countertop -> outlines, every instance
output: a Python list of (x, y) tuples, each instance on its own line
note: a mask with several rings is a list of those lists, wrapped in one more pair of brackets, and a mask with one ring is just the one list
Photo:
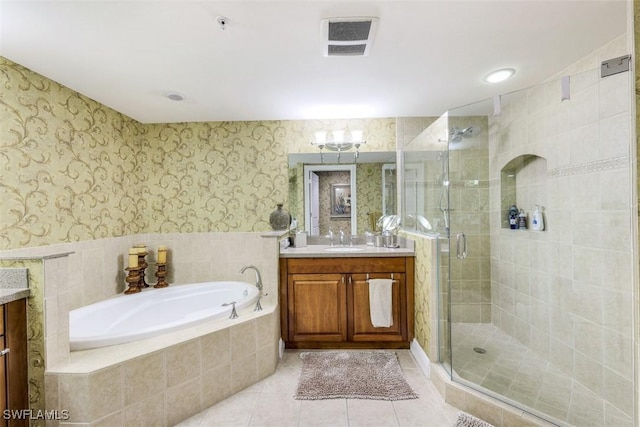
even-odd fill
[(30, 294), (30, 290), (23, 288), (21, 289), (0, 289), (0, 304), (4, 304), (9, 303), (16, 300), (28, 297)]
[(407, 241), (408, 245), (397, 248), (391, 248), (370, 246), (366, 245), (342, 246), (334, 246), (333, 248), (329, 245), (310, 245), (303, 247), (290, 247), (280, 250), (280, 258), (344, 258), (367, 257), (400, 257), (415, 256), (415, 252), (412, 241)]

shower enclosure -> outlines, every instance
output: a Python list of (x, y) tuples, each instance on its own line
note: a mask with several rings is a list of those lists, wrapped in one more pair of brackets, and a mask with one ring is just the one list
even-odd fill
[[(454, 381), (464, 384), (554, 424), (581, 426), (633, 426), (635, 417), (633, 342), (634, 227), (632, 169), (633, 159), (630, 104), (632, 97), (630, 72), (602, 78), (598, 68), (446, 112), (403, 148), (403, 222), (408, 230), (429, 235), (437, 242), (439, 257), (438, 302), (432, 301), (432, 310), (437, 310), (437, 324), (431, 324), (432, 339), (437, 339), (439, 360)], [(525, 215), (526, 228), (511, 228), (508, 211), (513, 206)], [(546, 227), (535, 232), (530, 225), (535, 207), (540, 206)], [(562, 92), (570, 85), (569, 100)]]

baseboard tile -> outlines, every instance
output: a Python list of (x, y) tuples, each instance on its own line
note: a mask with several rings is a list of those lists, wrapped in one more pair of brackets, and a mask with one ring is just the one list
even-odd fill
[(416, 339), (412, 339), (410, 346), (410, 350), (419, 367), (425, 376), (427, 378), (431, 378), (431, 363), (427, 355), (420, 345)]

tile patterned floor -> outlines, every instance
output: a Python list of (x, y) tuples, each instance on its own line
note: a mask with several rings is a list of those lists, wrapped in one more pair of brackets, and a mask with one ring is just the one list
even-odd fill
[(450, 427), (455, 423), (459, 410), (445, 403), (429, 379), (425, 378), (408, 350), (396, 350), (399, 360), (407, 381), (418, 395), (419, 399), (395, 401), (365, 400), (354, 399), (306, 400), (295, 400), (293, 396), (296, 390), (299, 373), (302, 364), (297, 351), (287, 350), (273, 375), (252, 386), (180, 423), (179, 427), (239, 426), (298, 427), (314, 426), (347, 427), (369, 426), (376, 427), (402, 427), (409, 426)]
[[(452, 325), (453, 357), (454, 371), (462, 378), (530, 408), (535, 412), (551, 415), (555, 419), (572, 425), (584, 427), (598, 427), (615, 425), (617, 427), (633, 426), (632, 421), (595, 394), (534, 353), (530, 349), (489, 323), (456, 323)], [(474, 346), (482, 348), (487, 351), (483, 355), (473, 351)]]

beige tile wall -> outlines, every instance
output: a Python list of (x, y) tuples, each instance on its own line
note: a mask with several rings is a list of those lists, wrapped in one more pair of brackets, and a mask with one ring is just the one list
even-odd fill
[[(491, 174), (492, 322), (544, 357), (584, 386), (585, 390), (609, 402), (612, 413), (618, 410), (630, 417), (633, 413), (633, 380), (629, 374), (633, 369), (633, 273), (632, 215), (629, 99), (630, 93), (630, 74), (625, 73), (601, 79), (598, 67), (593, 70), (571, 75), (571, 101), (561, 102), (559, 80), (552, 81), (510, 97), (500, 116), (490, 118), (491, 137), (489, 158)], [(534, 155), (540, 157), (517, 172), (517, 204), (531, 215), (535, 204), (543, 205), (546, 229), (542, 232), (508, 230), (501, 227), (500, 169), (511, 160), (524, 155)], [(617, 41), (604, 59), (618, 57), (620, 45)], [(606, 410), (601, 414), (603, 423), (607, 416)]]
[(448, 266), (447, 258), (443, 257), (443, 272), (450, 271), (451, 301), (451, 322), (491, 322), (491, 295), (489, 219), (489, 169), (488, 152), (489, 140), (487, 117), (470, 117), (466, 116), (456, 117), (454, 109), (449, 115), (449, 125), (464, 129), (470, 126), (476, 126), (481, 130), (473, 138), (463, 138), (460, 143), (450, 143), (449, 160), (449, 183), (450, 233), (453, 247), (458, 233), (465, 233), (467, 241), (467, 257), (462, 260), (455, 259)]

